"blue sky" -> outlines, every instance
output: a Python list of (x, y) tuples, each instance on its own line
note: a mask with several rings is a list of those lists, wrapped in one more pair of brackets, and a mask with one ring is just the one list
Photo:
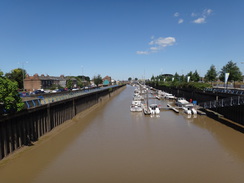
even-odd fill
[(117, 80), (125, 80), (129, 78), (151, 78), (152, 75), (156, 76), (162, 73), (179, 74), (185, 74), (196, 70), (203, 77), (213, 63), (218, 71), (231, 60), (244, 72), (244, 55), (244, 10), (244, 0), (118, 0), (0, 0), (0, 70), (6, 73), (16, 68), (24, 67), (29, 75), (38, 74), (47, 74), (53, 76), (58, 76), (62, 74), (66, 76), (72, 75), (76, 76), (83, 74), (92, 78), (99, 74), (103, 77), (108, 75)]

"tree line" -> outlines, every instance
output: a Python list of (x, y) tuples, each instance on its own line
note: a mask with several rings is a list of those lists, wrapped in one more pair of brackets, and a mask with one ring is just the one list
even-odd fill
[(242, 73), (237, 65), (237, 64), (232, 61), (230, 61), (225, 65), (224, 65), (220, 71), (217, 71), (215, 65), (212, 64), (209, 69), (204, 76), (205, 77), (200, 77), (200, 76), (196, 69), (193, 73), (191, 70), (188, 74), (184, 75), (180, 75), (176, 72), (174, 75), (168, 74), (162, 74), (158, 76), (152, 76), (150, 81), (146, 82), (149, 84), (169, 86), (194, 88), (199, 89), (203, 89), (207, 87), (211, 87), (212, 83), (219, 80), (223, 82), (225, 81), (225, 73), (229, 73), (228, 81), (233, 81), (235, 85), (235, 81), (240, 81), (244, 78), (242, 78)]
[[(20, 68), (16, 68), (5, 74), (0, 70), (0, 114), (4, 113), (4, 114), (16, 112), (21, 110), (24, 108), (24, 104), (19, 94), (19, 91), (24, 90), (24, 81), (26, 74), (26, 70)], [(78, 87), (83, 87), (84, 85), (84, 81), (85, 81), (90, 84), (90, 78), (87, 76), (69, 76), (66, 82), (66, 87), (71, 89), (73, 87), (73, 83), (71, 79), (72, 78), (76, 78)], [(93, 78), (94, 82), (97, 86), (102, 83), (102, 78), (99, 74)], [(55, 87), (59, 88), (61, 86), (52, 86), (52, 88)]]

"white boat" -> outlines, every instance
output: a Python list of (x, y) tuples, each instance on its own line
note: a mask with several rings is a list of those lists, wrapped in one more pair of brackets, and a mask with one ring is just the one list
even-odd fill
[(151, 109), (150, 111), (149, 106), (148, 108), (146, 104), (143, 109), (144, 114), (146, 115), (150, 115), (151, 113)]
[(179, 99), (178, 97), (175, 103), (177, 106), (182, 107), (182, 108), (186, 114), (195, 114), (193, 115), (197, 114), (197, 110), (194, 108), (194, 104), (193, 104), (189, 102), (184, 98), (183, 97), (179, 97)]
[(154, 96), (156, 97), (156, 99), (160, 100), (161, 98), (161, 96), (159, 95)]
[(149, 109), (151, 114), (159, 114), (160, 112), (160, 110), (157, 104), (150, 104)]
[(193, 108), (192, 107), (191, 111), (193, 115), (196, 115), (197, 114), (197, 110)]
[[(189, 103), (186, 99), (182, 97), (178, 97), (175, 103), (177, 106), (182, 107), (186, 105), (191, 104), (191, 103)], [(192, 105), (193, 105), (194, 104), (192, 104)]]
[(175, 98), (172, 94), (166, 93), (165, 96), (166, 99), (175, 99)]
[(192, 114), (191, 109), (186, 107), (182, 107), (182, 108), (186, 114), (191, 115)]
[(143, 110), (142, 106), (141, 101), (134, 101), (133, 99), (131, 106), (130, 107), (130, 111), (133, 112), (141, 112)]
[(143, 111), (145, 115), (150, 115), (151, 113), (150, 108), (149, 110), (148, 96), (148, 90), (146, 90), (146, 104), (144, 106)]

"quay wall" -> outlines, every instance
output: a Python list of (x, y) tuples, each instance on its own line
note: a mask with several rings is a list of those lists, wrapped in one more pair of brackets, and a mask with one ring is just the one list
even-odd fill
[(0, 160), (7, 156), (16, 150), (24, 146), (32, 145), (36, 141), (42, 136), (61, 124), (68, 120), (72, 119), (75, 115), (93, 106), (93, 105), (101, 103), (107, 100), (114, 95), (122, 90), (126, 85), (121, 85), (110, 88), (102, 89), (95, 92), (87, 93), (83, 95), (43, 105), (37, 107), (24, 110), (14, 114), (5, 116), (1, 116), (0, 121)]
[[(193, 101), (197, 101), (197, 103), (200, 103), (210, 101), (219, 100), (236, 96), (239, 96), (234, 94), (233, 94), (213, 92), (207, 91), (197, 91), (190, 89), (168, 87), (158, 86), (157, 86), (153, 88), (155, 88), (172, 94), (177, 97), (183, 97), (187, 99), (189, 101), (191, 98)], [(239, 106), (219, 107), (215, 108), (211, 108), (212, 111), (217, 112), (217, 113), (222, 115), (226, 118), (234, 122), (243, 126), (244, 126), (244, 112), (243, 114), (244, 106), (242, 105), (237, 105)], [(212, 117), (212, 114), (209, 116)]]

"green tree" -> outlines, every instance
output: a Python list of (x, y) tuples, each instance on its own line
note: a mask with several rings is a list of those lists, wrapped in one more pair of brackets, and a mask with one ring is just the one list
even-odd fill
[(18, 90), (17, 92), (18, 86), (17, 82), (11, 81), (10, 79), (2, 77), (0, 77), (0, 105), (1, 103), (4, 107), (4, 108), (8, 113), (13, 112), (19, 111), (24, 108), (24, 104), (21, 99), (19, 95), (18, 94)]
[(233, 61), (229, 61), (225, 66), (224, 65), (220, 72), (220, 76), (219, 77), (221, 81), (224, 81), (225, 77), (225, 73), (229, 73), (229, 78), (228, 80), (236, 82), (234, 81), (240, 81), (242, 78), (242, 74), (238, 66)]
[(5, 76), (6, 77), (12, 81), (16, 81), (18, 84), (18, 88), (20, 89), (24, 89), (23, 81), (26, 75), (26, 71), (20, 68), (15, 69), (11, 70), (11, 72), (10, 73), (6, 73)]
[(100, 84), (102, 84), (102, 78), (100, 74), (99, 73), (96, 77), (95, 75), (93, 79), (95, 84), (98, 88), (99, 83)]
[(200, 80), (200, 77), (196, 69), (195, 71), (192, 75), (192, 81), (197, 82)]
[(184, 75), (183, 73), (180, 77), (180, 81), (183, 82), (187, 81), (186, 80)]
[(129, 83), (132, 79), (130, 76), (128, 79)]
[(84, 77), (87, 82), (90, 83), (90, 77), (88, 76), (86, 76)]
[(180, 77), (178, 73), (176, 72), (174, 76), (174, 81), (176, 82), (180, 80)]
[(66, 82), (66, 87), (70, 89), (74, 88), (73, 87), (73, 81), (69, 78)]
[(217, 73), (216, 69), (214, 65), (211, 65), (210, 69), (208, 70), (204, 77), (205, 81), (210, 81), (211, 83), (217, 79)]

